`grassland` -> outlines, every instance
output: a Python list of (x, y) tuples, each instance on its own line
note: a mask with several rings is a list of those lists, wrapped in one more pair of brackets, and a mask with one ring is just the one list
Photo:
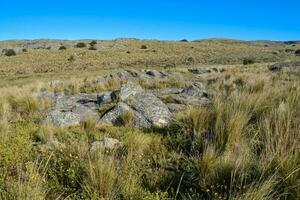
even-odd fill
[[(64, 51), (34, 50), (12, 57), (0, 57), (1, 85), (0, 98), (0, 199), (9, 200), (76, 199), (182, 199), (186, 200), (195, 199), (274, 200), (272, 199), (296, 200), (300, 198), (300, 69), (286, 69), (280, 72), (271, 72), (266, 68), (270, 62), (298, 59), (295, 55), (284, 52), (285, 48), (299, 48), (282, 45), (265, 46), (265, 42), (254, 45), (235, 41), (218, 41), (184, 42), (137, 41), (97, 42), (101, 46), (112, 46), (94, 51), (70, 48)], [(211, 95), (212, 105), (208, 107), (190, 107), (175, 114), (175, 119), (171, 126), (163, 130), (143, 130), (133, 127), (129, 122), (120, 127), (114, 127), (88, 120), (77, 126), (65, 127), (55, 127), (41, 124), (44, 115), (51, 106), (50, 102), (37, 100), (32, 96), (32, 92), (52, 90), (47, 80), (60, 79), (69, 83), (61, 90), (67, 92), (71, 89), (77, 93), (82, 88), (92, 87), (89, 80), (103, 73), (122, 68), (161, 68), (182, 73), (188, 80), (191, 75), (187, 71), (186, 66), (200, 65), (217, 65), (225, 69), (224, 73), (200, 75), (195, 79), (204, 83)], [(90, 143), (105, 137), (119, 138), (123, 145), (118, 149), (93, 152), (89, 151)], [(242, 65), (244, 58), (252, 58), (257, 63), (249, 65)], [(73, 62), (68, 61), (69, 55), (76, 55)], [(141, 49), (142, 44), (146, 45), (148, 49)], [(167, 85), (157, 85), (153, 87), (166, 87)]]
[[(299, 43), (295, 46), (282, 44), (262, 42), (250, 43), (232, 40), (219, 40), (215, 39), (192, 42), (147, 41), (133, 40), (97, 41), (97, 51), (88, 50), (88, 48), (70, 48), (79, 41), (36, 41), (37, 44), (59, 45), (65, 45), (68, 50), (61, 51), (57, 50), (35, 49), (30, 49), (26, 52), (13, 57), (0, 56), (0, 86), (8, 82), (10, 86), (13, 83), (22, 84), (31, 79), (57, 77), (64, 79), (67, 77), (77, 77), (90, 76), (103, 70), (108, 70), (132, 67), (139, 68), (155, 67), (162, 68), (189, 66), (200, 64), (209, 65), (222, 65), (243, 64), (244, 59), (251, 59), (258, 63), (274, 62), (295, 59), (295, 53), (286, 53), (286, 49), (291, 49), (295, 50), (300, 48)], [(0, 42), (0, 48), (20, 46), (25, 46), (29, 42), (20, 41), (18, 42)], [(68, 60), (71, 56), (75, 57), (73, 61)], [(145, 45), (148, 49), (142, 49), (141, 45)]]

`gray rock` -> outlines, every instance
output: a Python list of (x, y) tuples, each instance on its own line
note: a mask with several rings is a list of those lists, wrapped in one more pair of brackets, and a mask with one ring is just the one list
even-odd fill
[(105, 92), (105, 93), (100, 95), (100, 96), (97, 97), (97, 102), (99, 105), (103, 105), (106, 104), (111, 103), (117, 99), (117, 96), (115, 92)]
[(126, 70), (131, 76), (135, 78), (139, 77), (140, 74), (141, 73), (136, 70)]
[(170, 111), (173, 112), (174, 112), (184, 109), (185, 105), (181, 104), (173, 103), (168, 103), (167, 105)]
[(127, 104), (120, 102), (112, 109), (105, 112), (101, 118), (101, 120), (100, 121), (104, 123), (112, 123), (114, 125), (118, 125), (116, 126), (122, 125), (120, 117), (122, 113), (129, 112), (133, 112), (133, 111)]
[(145, 71), (146, 74), (154, 78), (163, 78), (167, 76), (168, 75), (164, 73), (156, 70), (149, 70), (149, 69)]
[(171, 114), (167, 106), (159, 99), (154, 95), (151, 93), (143, 91), (144, 90), (140, 91), (139, 90), (139, 86), (138, 85), (136, 90), (133, 91), (138, 91), (140, 92), (135, 92), (135, 94), (131, 94), (131, 98), (123, 98), (128, 105), (134, 110), (141, 114), (141, 115), (145, 117), (145, 119), (151, 123), (152, 127), (157, 128), (162, 128), (166, 126), (170, 123), (171, 119)]
[(212, 71), (210, 69), (203, 67), (196, 67), (194, 68), (189, 68), (188, 71), (192, 73), (197, 74), (209, 73)]
[(117, 147), (121, 145), (121, 142), (119, 140), (112, 138), (105, 137), (103, 140), (93, 142), (90, 149), (91, 151), (95, 151), (99, 149), (111, 149), (111, 150), (116, 148)]
[(143, 90), (140, 85), (133, 83), (128, 83), (123, 85), (122, 86), (120, 92), (119, 97), (121, 101), (124, 101), (129, 98), (134, 96), (138, 93), (141, 93)]
[(295, 61), (293, 62), (286, 62), (276, 63), (269, 66), (268, 67), (269, 70), (272, 71), (279, 71), (283, 69), (284, 68), (291, 68), (300, 67), (300, 61)]
[(280, 63), (276, 63), (274, 64), (269, 66), (268, 69), (271, 71), (280, 71), (283, 67), (284, 66)]
[(119, 102), (113, 109), (106, 112), (102, 117), (100, 121), (104, 123), (110, 123), (114, 125), (118, 126), (122, 125), (122, 120), (121, 118), (122, 114), (126, 113), (127, 112), (131, 112), (133, 115), (133, 122), (132, 122), (134, 126), (142, 128), (150, 128), (151, 126), (150, 122), (148, 122), (146, 118), (142, 115), (136, 111), (135, 111), (129, 106), (125, 103), (121, 102)]
[(135, 85), (131, 83), (130, 84), (126, 84), (121, 87), (120, 98), (121, 102), (118, 103), (116, 107), (104, 114), (101, 121), (106, 122), (111, 122), (118, 125), (120, 122), (120, 117), (122, 113), (127, 112), (132, 112), (133, 116), (133, 123), (135, 126), (147, 128), (151, 127), (158, 128), (162, 128), (166, 126), (170, 123), (171, 119), (171, 114), (166, 104), (165, 104), (153, 94), (149, 92), (143, 90), (139, 85)]
[(23, 48), (19, 47), (14, 47), (16, 48), (6, 48), (1, 50), (1, 55), (10, 56), (14, 56), (23, 52)]
[(49, 124), (57, 126), (61, 126), (78, 125), (80, 122), (80, 115), (78, 114), (72, 113), (74, 112), (68, 111), (54, 110), (49, 112), (45, 120), (44, 121), (45, 124)]
[(63, 81), (57, 80), (54, 80), (50, 81), (50, 87), (54, 88), (59, 87), (64, 85)]
[(198, 82), (196, 83), (194, 83), (188, 86), (182, 90), (181, 94), (185, 94), (189, 96), (198, 97), (208, 97), (208, 93), (206, 92), (205, 88), (202, 83)]
[(44, 122), (46, 124), (51, 124), (57, 126), (62, 126), (77, 125), (81, 122), (85, 120), (90, 119), (97, 121), (99, 121), (100, 117), (97, 108), (97, 94), (78, 94), (71, 96), (66, 96), (63, 94), (56, 94), (48, 92), (43, 92), (39, 94), (33, 94), (38, 98), (46, 98), (50, 99), (53, 103), (53, 107), (51, 111), (46, 115)]
[(210, 104), (210, 100), (208, 98), (208, 94), (205, 89), (203, 85), (204, 84), (197, 82), (199, 83), (194, 83), (190, 85), (185, 88), (178, 94), (173, 97), (177, 103), (181, 103), (187, 105), (193, 105), (206, 106)]
[(117, 77), (122, 80), (128, 79), (132, 78), (132, 75), (127, 71), (120, 71), (116, 73), (116, 77)]

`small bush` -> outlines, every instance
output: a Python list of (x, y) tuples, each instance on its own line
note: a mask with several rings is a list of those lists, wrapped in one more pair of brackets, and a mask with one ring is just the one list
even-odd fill
[(132, 52), (128, 51), (125, 53), (129, 54)]
[(188, 40), (187, 39), (184, 39), (180, 40), (180, 42), (188, 42)]
[(128, 125), (132, 123), (133, 119), (133, 113), (129, 111), (127, 112), (125, 112), (120, 115), (120, 121), (122, 125)]
[(141, 48), (142, 49), (147, 49), (147, 46), (146, 45), (142, 45)]
[(299, 49), (295, 51), (295, 55), (298, 56), (300, 56), (300, 49)]
[(80, 42), (76, 44), (76, 48), (85, 48), (87, 46), (84, 42)]
[(94, 40), (89, 43), (91, 47), (92, 46), (93, 46), (97, 44), (97, 42), (98, 41)]
[(4, 55), (7, 56), (15, 56), (16, 54), (15, 50), (13, 49), (6, 49), (8, 50), (4, 51)]
[(245, 65), (254, 64), (255, 63), (254, 59), (248, 58), (247, 58), (243, 60), (243, 64)]
[(75, 60), (75, 56), (74, 55), (70, 55), (70, 57), (68, 59), (69, 62), (74, 62)]
[(61, 46), (60, 45), (59, 50), (66, 50), (67, 49), (66, 46)]
[(89, 50), (96, 50), (98, 49), (94, 46), (91, 46), (90, 45)]

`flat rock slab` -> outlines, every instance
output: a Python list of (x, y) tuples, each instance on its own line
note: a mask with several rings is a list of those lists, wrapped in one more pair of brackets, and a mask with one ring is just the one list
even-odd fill
[(71, 96), (67, 96), (63, 94), (56, 94), (49, 92), (42, 92), (44, 93), (34, 94), (38, 98), (46, 98), (50, 99), (53, 103), (53, 107), (50, 112), (46, 116), (44, 122), (45, 124), (49, 124), (57, 126), (61, 126), (78, 125), (82, 121), (89, 119), (94, 119), (92, 120), (98, 121), (100, 118), (98, 110), (97, 99), (98, 94), (78, 94)]
[(102, 117), (101, 121), (106, 122), (111, 122), (118, 125), (118, 119), (120, 119), (121, 114), (125, 112), (132, 112), (133, 116), (133, 122), (135, 126), (147, 128), (151, 127), (156, 128), (162, 128), (166, 126), (170, 123), (171, 119), (171, 114), (166, 104), (164, 104), (161, 100), (151, 93), (143, 90), (140, 86), (131, 83), (129, 84), (124, 84), (121, 89), (119, 98), (121, 102), (119, 102), (115, 108), (108, 112)]

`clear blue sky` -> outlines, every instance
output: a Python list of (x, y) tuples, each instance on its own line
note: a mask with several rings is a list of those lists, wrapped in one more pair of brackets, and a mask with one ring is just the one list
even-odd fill
[(246, 1), (242, 0), (209, 0), (203, 1), (197, 0), (101, 0), (0, 0), (0, 40), (13, 39), (36, 39), (40, 38), (61, 39), (83, 39), (87, 38), (104, 39), (110, 39), (122, 37), (132, 37), (144, 39), (160, 39), (175, 40), (184, 38), (191, 39), (199, 39), (216, 37), (252, 40), (260, 39), (281, 40), (300, 40), (300, 0), (250, 0)]

